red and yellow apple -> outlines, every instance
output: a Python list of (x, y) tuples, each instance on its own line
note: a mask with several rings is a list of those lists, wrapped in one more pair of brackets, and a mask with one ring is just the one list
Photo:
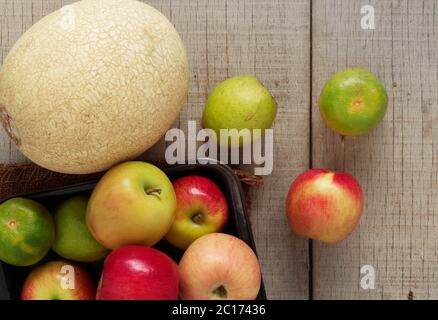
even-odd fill
[(33, 270), (26, 279), (22, 289), (21, 300), (95, 300), (95, 286), (91, 278), (85, 270), (78, 266), (69, 262), (63, 260), (60, 260), (47, 263)]
[(202, 236), (210, 233), (223, 231), (228, 218), (228, 205), (225, 197), (217, 185), (209, 179), (201, 176), (192, 175), (176, 179), (173, 184), (177, 200), (177, 207), (175, 220), (170, 230), (165, 237), (167, 241), (176, 247), (184, 250), (195, 240)]
[(184, 300), (252, 300), (256, 298), (261, 286), (261, 273), (259, 263), (256, 255), (250, 247), (243, 241), (231, 235), (220, 233), (211, 233), (196, 240), (191, 244), (185, 252), (179, 264), (180, 278), (180, 297)]
[(347, 173), (337, 172), (333, 172), (329, 170), (312, 169), (304, 172), (298, 176), (292, 184), (288, 194), (286, 207), (288, 222), (289, 226), (296, 234), (327, 243), (336, 243), (341, 241), (347, 237), (356, 227), (360, 219), (364, 204), (364, 199), (362, 190), (359, 184), (353, 176)]
[(89, 229), (96, 240), (104, 246), (111, 249), (115, 249), (125, 245), (141, 245), (152, 246), (161, 240), (169, 230), (175, 218), (176, 202), (176, 196), (171, 182), (162, 170), (148, 163), (136, 161), (131, 161), (118, 165), (107, 172), (97, 184), (92, 194), (87, 207), (86, 220)]
[(97, 300), (176, 300), (178, 296), (179, 276), (177, 264), (169, 257), (165, 254), (155, 249), (142, 246), (124, 246), (112, 252), (106, 259), (97, 292)]

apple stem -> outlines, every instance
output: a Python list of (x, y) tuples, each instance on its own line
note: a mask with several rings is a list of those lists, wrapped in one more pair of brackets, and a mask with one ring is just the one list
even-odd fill
[(161, 195), (162, 189), (158, 188), (151, 188), (149, 189), (145, 189), (145, 193), (148, 195), (153, 195), (158, 197), (159, 198), (160, 193)]
[(204, 221), (204, 217), (202, 213), (197, 213), (191, 217), (192, 221), (197, 224), (202, 224)]
[(228, 293), (226, 289), (223, 285), (221, 285), (212, 291), (213, 294), (221, 299), (226, 299), (228, 295)]

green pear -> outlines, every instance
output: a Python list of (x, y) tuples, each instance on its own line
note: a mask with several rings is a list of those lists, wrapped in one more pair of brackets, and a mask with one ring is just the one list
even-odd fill
[(252, 141), (254, 129), (260, 129), (262, 134), (266, 129), (271, 127), (277, 112), (277, 104), (269, 91), (256, 77), (248, 75), (231, 77), (215, 87), (211, 93), (206, 104), (203, 115), (203, 127), (211, 129), (215, 132), (220, 143), (227, 142), (229, 146), (232, 140), (224, 141), (220, 142), (220, 129), (236, 129), (239, 131), (243, 129), (248, 129), (251, 135), (251, 139), (245, 140), (240, 135), (239, 140), (240, 146), (247, 142)]

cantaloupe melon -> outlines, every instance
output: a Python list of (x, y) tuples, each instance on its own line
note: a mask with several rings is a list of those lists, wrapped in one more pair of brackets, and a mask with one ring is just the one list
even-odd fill
[(136, 157), (157, 142), (176, 119), (185, 101), (188, 89), (188, 63), (185, 48), (175, 28), (159, 11), (143, 3), (132, 0), (83, 0), (49, 14), (34, 25), (20, 38), (10, 52), (0, 70), (0, 117), (4, 127), (21, 152), (36, 163), (51, 170), (66, 173), (90, 173), (104, 170), (119, 162)]

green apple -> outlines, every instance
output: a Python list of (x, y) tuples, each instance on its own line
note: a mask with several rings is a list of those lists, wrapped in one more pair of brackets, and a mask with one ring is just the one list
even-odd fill
[(86, 222), (94, 238), (105, 247), (115, 249), (125, 245), (141, 245), (152, 246), (161, 240), (169, 230), (175, 218), (176, 202), (176, 196), (171, 182), (163, 171), (151, 164), (138, 161), (130, 161), (116, 166), (108, 171), (100, 180), (93, 191), (87, 207)]
[[(228, 139), (228, 141), (220, 141), (220, 129), (236, 129), (239, 131), (243, 129), (248, 129), (252, 137), (254, 129), (259, 129), (263, 132), (266, 129), (271, 127), (276, 116), (277, 110), (277, 104), (268, 89), (262, 85), (256, 77), (248, 75), (242, 76), (235, 76), (224, 81), (215, 87), (208, 98), (204, 111), (202, 122), (204, 128), (212, 129), (216, 134), (221, 144), (225, 142), (231, 145), (233, 139)], [(239, 141), (239, 146), (245, 142), (240, 136)]]
[(364, 69), (354, 68), (356, 69), (347, 69), (337, 73), (331, 77), (325, 85), (320, 96), (319, 103), (320, 111), (328, 126), (340, 134), (353, 136), (362, 134), (367, 132), (373, 128), (384, 118), (387, 108), (387, 104), (388, 100), (386, 90), (378, 78), (368, 71)]
[(100, 260), (106, 256), (109, 250), (96, 241), (89, 230), (86, 224), (86, 211), (88, 198), (84, 196), (77, 196), (66, 200), (59, 205), (55, 213), (55, 241), (52, 249), (61, 256), (70, 260), (82, 262), (92, 262)]

